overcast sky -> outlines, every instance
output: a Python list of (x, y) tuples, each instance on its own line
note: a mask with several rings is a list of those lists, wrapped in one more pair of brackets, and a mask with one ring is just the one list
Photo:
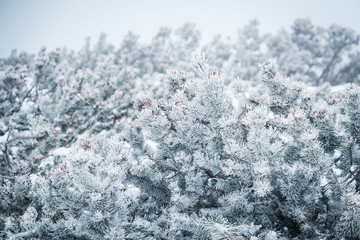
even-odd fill
[(360, 34), (360, 0), (247, 0), (183, 0), (179, 1), (171, 0), (131, 0), (127, 1), (119, 0), (14, 0), (0, 0), (0, 57), (8, 56), (13, 48), (34, 53), (38, 52), (40, 47), (46, 46), (50, 49), (65, 46), (70, 49), (78, 49), (84, 44), (84, 40), (88, 35), (93, 39), (92, 44), (97, 40), (101, 32), (107, 33), (108, 41), (118, 46), (123, 36), (130, 30), (140, 35), (140, 41), (148, 42), (162, 25), (176, 28), (187, 22), (195, 23), (202, 34), (203, 42), (211, 40), (212, 36), (218, 33), (235, 39), (238, 28), (246, 24), (252, 19), (258, 19), (260, 23), (260, 29), (263, 33), (268, 32), (275, 32), (283, 28), (289, 29), (294, 19), (308, 17), (312, 20), (314, 24), (326, 27), (333, 23), (352, 28)]

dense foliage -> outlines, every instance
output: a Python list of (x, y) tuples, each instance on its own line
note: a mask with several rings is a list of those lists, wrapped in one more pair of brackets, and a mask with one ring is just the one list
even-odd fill
[[(118, 48), (106, 43), (104, 34), (93, 48), (89, 40), (79, 52), (58, 49), (49, 52), (43, 47), (37, 56), (15, 52), (8, 58), (0, 60), (0, 237), (6, 239), (272, 239), (360, 239), (360, 69), (360, 53), (357, 49), (359, 36), (351, 30), (335, 25), (326, 28), (316, 27), (307, 19), (295, 20), (291, 32), (283, 30), (275, 34), (260, 35), (256, 20), (240, 29), (238, 39), (234, 42), (215, 37), (213, 41), (203, 47), (199, 47), (200, 33), (193, 25), (187, 24), (172, 33), (171, 29), (162, 28), (150, 44), (140, 44), (136, 35), (129, 33)], [(205, 54), (193, 54), (200, 49)]]

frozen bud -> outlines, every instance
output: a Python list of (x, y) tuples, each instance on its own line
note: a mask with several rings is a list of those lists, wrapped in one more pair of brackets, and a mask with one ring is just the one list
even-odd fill
[(260, 160), (262, 161), (255, 162), (253, 168), (255, 173), (262, 175), (265, 175), (269, 173), (270, 172), (270, 168), (268, 164), (268, 161), (264, 160)]
[(91, 201), (94, 202), (95, 202), (99, 201), (103, 199), (102, 195), (99, 193), (90, 193), (89, 196)]
[(122, 98), (124, 94), (123, 91), (119, 90), (116, 90), (114, 93), (114, 97), (117, 99), (121, 99)]
[(17, 149), (18, 152), (21, 153), (26, 149), (22, 146), (19, 146)]
[(87, 97), (89, 100), (93, 100), (98, 98), (100, 96), (100, 92), (99, 94), (98, 90), (88, 88), (87, 91)]
[(272, 58), (270, 58), (259, 65), (259, 69), (262, 71), (263, 75), (269, 79), (273, 79), (276, 75), (278, 71), (278, 68), (276, 60)]
[(305, 112), (301, 109), (299, 108), (295, 108), (295, 109), (290, 111), (290, 113), (288, 117), (289, 122), (297, 126), (301, 126), (301, 124), (305, 122), (307, 119)]
[(145, 92), (138, 94), (135, 98), (135, 106), (139, 109), (147, 108), (152, 106), (153, 97), (151, 93), (149, 92)]
[(36, 140), (33, 140), (33, 144), (38, 147), (39, 146), (42, 144), (38, 141)]
[(313, 142), (317, 140), (318, 136), (318, 132), (316, 130), (312, 129), (308, 130), (305, 130), (303, 134), (300, 136), (300, 140), (305, 143)]
[(148, 158), (144, 158), (141, 162), (141, 165), (147, 168), (154, 168), (156, 166), (155, 162)]
[(130, 78), (133, 78), (141, 71), (137, 68), (128, 68), (126, 69), (128, 74)]
[(139, 170), (138, 166), (137, 165), (133, 165), (130, 169), (131, 170), (129, 170), (131, 174), (136, 175), (138, 174)]
[(9, 126), (11, 127), (15, 127), (16, 126), (16, 122), (12, 120), (9, 121)]
[(265, 239), (268, 240), (278, 240), (277, 233), (274, 231), (270, 231), (266, 233), (268, 234), (265, 235)]
[(348, 139), (350, 140), (348, 140), (350, 145), (353, 145), (354, 143), (354, 139), (351, 135)]
[(290, 135), (283, 133), (279, 135), (279, 137), (281, 141), (283, 144), (287, 144), (291, 142), (292, 142), (293, 139)]
[(74, 134), (75, 130), (73, 128), (69, 128), (66, 133), (68, 136), (72, 136)]
[(213, 194), (213, 190), (209, 188), (207, 188), (205, 192), (206, 196), (209, 196)]
[(61, 87), (63, 87), (65, 84), (65, 80), (64, 76), (60, 75), (57, 81), (58, 81), (58, 85)]
[(169, 135), (165, 137), (164, 140), (165, 143), (170, 146), (173, 145), (174, 141), (173, 137), (171, 136), (173, 135)]
[(41, 105), (50, 105), (54, 102), (53, 101), (48, 95), (42, 95), (44, 96), (40, 96), (39, 98)]
[(56, 62), (53, 60), (51, 60), (50, 63), (51, 66), (54, 67), (56, 66)]
[(32, 154), (32, 159), (35, 160), (40, 160), (44, 158), (44, 157), (41, 153), (37, 152), (36, 152)]
[(256, 180), (254, 183), (254, 189), (256, 194), (260, 197), (262, 197), (268, 194), (272, 189), (272, 188), (269, 181), (265, 180)]
[(128, 198), (132, 199), (136, 199), (136, 198), (140, 197), (141, 193), (140, 189), (132, 185), (128, 185), (130, 186), (126, 189), (125, 194)]
[(174, 93), (179, 90), (183, 89), (184, 85), (184, 84), (186, 81), (186, 77), (185, 72), (181, 71), (179, 71), (173, 70), (175, 71), (170, 71), (168, 72), (169, 78), (169, 89)]
[(55, 127), (53, 131), (53, 134), (56, 136), (60, 135), (62, 132), (61, 128), (59, 127)]
[(140, 193), (139, 197), (143, 200), (146, 200), (150, 197), (149, 196), (146, 192), (140, 192)]
[(98, 210), (94, 213), (94, 217), (93, 215), (92, 219), (94, 222), (98, 222), (102, 221), (105, 217), (102, 213), (102, 212)]

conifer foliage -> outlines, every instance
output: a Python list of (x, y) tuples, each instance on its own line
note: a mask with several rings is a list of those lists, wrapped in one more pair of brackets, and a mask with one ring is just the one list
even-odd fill
[[(37, 56), (13, 53), (9, 58), (0, 59), (0, 237), (6, 239), (228, 239), (360, 239), (360, 121), (359, 52), (355, 51), (359, 37), (351, 30), (334, 25), (327, 29), (313, 26), (308, 19), (296, 20), (291, 32), (261, 35), (256, 20), (239, 30), (239, 38), (234, 44), (217, 37), (209, 45), (199, 46), (200, 32), (190, 23), (173, 32), (167, 28), (162, 28), (149, 45), (140, 44), (136, 35), (129, 33), (118, 48), (106, 43), (104, 34), (94, 48), (89, 42), (77, 53), (59, 49), (49, 52), (43, 47)], [(193, 54), (202, 48), (203, 54)]]

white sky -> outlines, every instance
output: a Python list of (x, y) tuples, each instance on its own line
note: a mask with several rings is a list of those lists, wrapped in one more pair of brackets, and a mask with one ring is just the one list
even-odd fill
[(260, 23), (260, 29), (263, 33), (268, 32), (275, 32), (283, 27), (289, 29), (294, 19), (301, 17), (309, 17), (315, 25), (328, 26), (333, 23), (352, 28), (360, 34), (360, 0), (246, 0), (131, 0), (125, 1), (119, 0), (0, 0), (0, 57), (8, 57), (12, 49), (16, 48), (20, 51), (24, 50), (35, 54), (43, 45), (51, 49), (65, 46), (70, 49), (79, 49), (84, 43), (84, 39), (89, 35), (92, 39), (92, 45), (96, 42), (101, 32), (107, 33), (108, 41), (118, 46), (126, 33), (130, 30), (139, 35), (141, 42), (147, 42), (152, 38), (161, 26), (176, 28), (187, 22), (195, 23), (202, 34), (202, 39), (206, 42), (211, 40), (212, 36), (219, 33), (236, 39), (237, 29), (256, 17)]

